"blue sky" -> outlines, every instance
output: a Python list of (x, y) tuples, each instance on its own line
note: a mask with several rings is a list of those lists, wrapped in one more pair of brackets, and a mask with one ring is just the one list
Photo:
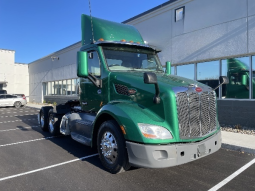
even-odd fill
[[(80, 20), (81, 14), (89, 14), (88, 0), (8, 0), (0, 0), (0, 48), (5, 49), (15, 50), (15, 62), (22, 63), (29, 63), (81, 40), (81, 35)], [(126, 1), (114, 0), (91, 0), (92, 16), (101, 18), (112, 21), (121, 22), (139, 14), (163, 3), (167, 0), (159, 0), (155, 1), (147, 0), (130, 0)]]

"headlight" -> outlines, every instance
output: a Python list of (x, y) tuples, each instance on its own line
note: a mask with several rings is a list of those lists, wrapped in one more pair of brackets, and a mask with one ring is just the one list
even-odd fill
[(152, 139), (171, 139), (173, 138), (171, 134), (166, 128), (159, 126), (147, 124), (142, 123), (138, 123), (138, 126), (140, 130), (144, 137)]

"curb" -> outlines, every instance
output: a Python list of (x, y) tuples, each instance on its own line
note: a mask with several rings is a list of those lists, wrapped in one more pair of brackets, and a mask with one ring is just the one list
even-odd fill
[(235, 151), (248, 153), (253, 154), (255, 154), (255, 149), (248, 148), (234, 145), (230, 145), (225, 143), (222, 143), (222, 148), (225, 149), (233, 150)]

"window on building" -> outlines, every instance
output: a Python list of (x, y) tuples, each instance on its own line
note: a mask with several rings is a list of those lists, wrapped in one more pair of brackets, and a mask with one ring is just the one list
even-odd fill
[(189, 65), (185, 65), (177, 66), (177, 76), (179, 76), (194, 80), (194, 64), (187, 64)]
[(96, 51), (91, 51), (93, 52), (89, 52), (88, 55), (88, 67), (89, 73), (90, 73), (96, 76), (100, 76), (100, 63), (98, 55)]
[(173, 65), (171, 68), (171, 75), (175, 75), (175, 67)]
[(51, 95), (55, 95), (54, 86), (55, 86), (55, 82), (51, 82)]
[(47, 82), (47, 94), (45, 95), (51, 95), (51, 82)]
[(57, 95), (62, 95), (62, 80), (60, 81), (58, 81), (58, 89), (57, 87), (58, 92)]
[(183, 19), (184, 19), (185, 7), (181, 7), (177, 9), (175, 9), (175, 22), (179, 21)]
[(224, 60), (222, 60), (222, 74), (223, 76), (227, 76), (229, 79), (229, 84), (223, 85), (222, 90), (222, 98), (230, 98), (245, 99), (249, 99), (249, 68), (250, 64), (249, 57), (243, 57), (239, 58), (232, 58)]
[(80, 78), (77, 79), (76, 90), (76, 91), (79, 96), (79, 92), (80, 90), (79, 91), (80, 82)]
[(67, 85), (66, 80), (63, 80), (62, 83), (62, 95), (67, 95)]
[[(209, 61), (211, 62), (207, 62), (199, 63), (197, 65), (197, 81), (198, 81), (209, 86), (214, 89), (215, 88), (219, 85), (219, 61)], [(216, 90), (217, 98), (219, 95), (219, 89)]]
[(67, 80), (66, 84), (67, 88), (66, 87), (67, 95), (71, 95), (72, 88), (71, 90), (72, 86), (71, 88), (71, 80), (69, 80), (71, 79)]
[(76, 87), (77, 83), (76, 85), (76, 79), (72, 79), (72, 91), (71, 95), (75, 95), (76, 93)]

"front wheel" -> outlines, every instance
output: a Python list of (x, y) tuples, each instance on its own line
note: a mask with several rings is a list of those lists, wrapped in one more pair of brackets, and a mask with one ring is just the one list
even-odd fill
[(118, 124), (113, 120), (103, 122), (98, 132), (97, 142), (97, 146), (99, 155), (99, 157), (104, 167), (109, 171), (114, 174), (123, 172), (129, 169), (130, 167), (128, 160), (128, 158), (125, 141), (124, 137), (122, 133)]

